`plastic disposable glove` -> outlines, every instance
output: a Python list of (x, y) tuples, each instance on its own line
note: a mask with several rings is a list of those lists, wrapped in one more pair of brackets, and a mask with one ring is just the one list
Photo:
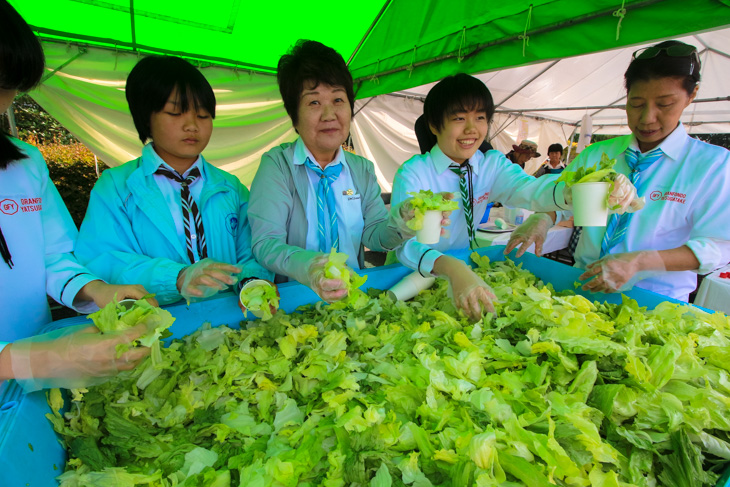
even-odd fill
[(328, 261), (328, 255), (319, 255), (312, 260), (309, 266), (308, 275), (308, 286), (324, 301), (330, 303), (341, 300), (348, 295), (348, 284), (340, 279), (330, 279), (325, 277), (325, 266)]
[(614, 182), (613, 190), (609, 196), (608, 202), (608, 206), (611, 211), (615, 213), (621, 214), (627, 211), (632, 212), (643, 208), (644, 204), (644, 200), (637, 197), (637, 191), (635, 187), (627, 177), (622, 174), (618, 174)]
[[(404, 237), (410, 238), (415, 236), (415, 231), (409, 228), (405, 223), (415, 217), (415, 211), (411, 203), (414, 198), (411, 197), (396, 205), (391, 206), (389, 217), (399, 230)], [(441, 223), (441, 235), (445, 236), (449, 231), (443, 227), (448, 227), (451, 223), (450, 217), (451, 211), (443, 211)], [(453, 193), (449, 192), (442, 192), (440, 193), (446, 201), (453, 199)]]
[(238, 280), (237, 276), (241, 271), (241, 269), (233, 265), (217, 262), (211, 259), (207, 258), (195, 263), (184, 269), (179, 275), (177, 279), (177, 287), (184, 299), (189, 301), (193, 298), (206, 298), (214, 295), (218, 292), (225, 289), (229, 286), (235, 284)]
[(65, 328), (47, 334), (35, 336), (14, 342), (8, 346), (13, 376), (26, 393), (45, 388), (81, 388), (101, 383), (121, 371), (131, 369), (150, 353), (150, 349), (146, 347), (133, 348), (117, 357), (116, 346), (122, 344), (129, 344), (149, 331), (148, 326), (141, 324), (124, 331), (101, 334), (95, 326), (83, 325)]
[[(100, 280), (95, 280), (84, 285), (74, 299), (74, 306), (79, 301), (92, 301), (101, 309), (114, 299), (121, 300), (129, 298), (137, 300), (142, 298), (150, 294), (142, 285), (116, 285), (108, 284)], [(150, 297), (146, 299), (154, 306), (158, 306), (158, 302), (154, 298)]]
[(650, 250), (616, 254), (610, 254), (588, 265), (586, 270), (578, 279), (583, 280), (592, 279), (582, 286), (583, 290), (594, 292), (602, 292), (609, 293), (626, 291), (632, 288), (637, 281), (666, 272), (666, 268), (663, 260), (657, 251)]
[(450, 256), (442, 255), (435, 261), (433, 272), (437, 275), (448, 279), (449, 283), (448, 295), (452, 300), (454, 306), (462, 310), (471, 320), (479, 320), (485, 311), (495, 313), (494, 307), (492, 303), (496, 298), (492, 289), (463, 262)]
[(553, 219), (549, 214), (543, 213), (534, 213), (527, 220), (513, 231), (504, 251), (504, 255), (507, 255), (519, 245), (520, 247), (516, 253), (516, 257), (521, 257), (534, 242), (535, 245), (535, 253), (538, 257), (542, 255), (542, 248), (547, 236), (548, 231), (553, 225)]
[[(635, 187), (627, 177), (619, 173), (614, 181), (612, 189), (608, 199), (608, 207), (614, 213), (622, 214), (627, 211), (637, 211), (644, 207), (644, 200), (637, 197), (637, 192)], [(565, 186), (563, 195), (566, 202), (572, 205), (572, 187)]]

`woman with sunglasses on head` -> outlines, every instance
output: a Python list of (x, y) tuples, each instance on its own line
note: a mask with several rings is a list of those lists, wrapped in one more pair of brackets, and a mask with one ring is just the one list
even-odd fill
[[(646, 203), (643, 209), (633, 214), (610, 215), (606, 227), (584, 227), (575, 255), (575, 266), (586, 269), (580, 280), (590, 279), (582, 289), (597, 292), (615, 292), (629, 289), (635, 285), (685, 302), (697, 284), (696, 274), (705, 274), (728, 263), (730, 257), (730, 151), (690, 137), (680, 119), (683, 111), (697, 96), (701, 65), (696, 48), (678, 41), (666, 41), (636, 52), (624, 76), (627, 92), (626, 117), (632, 134), (593, 144), (585, 149), (570, 167), (593, 166), (604, 153), (617, 160), (616, 171), (629, 176)], [(545, 232), (517, 232), (506, 248), (506, 253), (522, 242), (524, 248), (533, 241), (545, 240)]]
[[(14, 377), (27, 392), (45, 387), (79, 387), (100, 382), (101, 378), (132, 367), (150, 352), (146, 347), (134, 348), (117, 357), (116, 345), (129, 344), (147, 331), (144, 324), (121, 333), (101, 335), (95, 327), (86, 325), (61, 329), (44, 335), (36, 335), (51, 319), (47, 294), (60, 303), (84, 313), (95, 311), (113, 299), (133, 298), (140, 299), (148, 292), (140, 285), (110, 285), (100, 280), (79, 264), (73, 254), (77, 231), (69, 213), (49, 176), (48, 169), (39, 149), (0, 132), (0, 282), (0, 305), (3, 315), (0, 325), (0, 381)], [(44, 55), (40, 43), (24, 20), (5, 0), (0, 0), (0, 114), (7, 110), (18, 91), (26, 91), (38, 84), (44, 71)]]

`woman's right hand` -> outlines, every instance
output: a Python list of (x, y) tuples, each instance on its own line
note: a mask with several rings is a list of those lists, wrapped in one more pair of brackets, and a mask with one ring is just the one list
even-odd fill
[(220, 262), (206, 258), (187, 267), (178, 275), (177, 282), (177, 286), (178, 290), (183, 297), (188, 300), (192, 298), (204, 298), (209, 297), (237, 282), (237, 275), (241, 273), (241, 269), (236, 266)]
[(73, 388), (84, 387), (100, 383), (121, 371), (132, 369), (151, 352), (147, 347), (132, 348), (118, 356), (117, 345), (128, 345), (149, 331), (148, 326), (143, 323), (132, 328), (119, 332), (100, 333), (96, 327), (85, 325), (59, 330), (46, 334), (31, 337), (17, 341), (9, 345), (2, 353), (9, 355), (13, 376), (26, 392), (52, 387)]
[(328, 255), (319, 255), (312, 260), (309, 266), (308, 274), (309, 286), (323, 301), (330, 303), (341, 300), (348, 295), (348, 284), (340, 279), (331, 279), (325, 277), (325, 266), (328, 261)]

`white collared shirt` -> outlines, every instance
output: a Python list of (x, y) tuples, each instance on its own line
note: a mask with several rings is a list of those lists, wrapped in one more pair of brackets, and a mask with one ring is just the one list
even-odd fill
[[(334, 160), (327, 166), (342, 164), (342, 170), (337, 179), (331, 183), (331, 190), (335, 195), (339, 240), (339, 251), (348, 255), (347, 265), (353, 269), (359, 270), (358, 255), (361, 243), (364, 226), (364, 220), (360, 201), (361, 195), (356, 194), (350, 170), (344, 154), (344, 150), (340, 146)], [(321, 178), (312, 170), (308, 168), (309, 186), (307, 204), (305, 210), (308, 224), (306, 242), (306, 250), (319, 251), (319, 240), (317, 206), (317, 189)], [(303, 165), (308, 157), (316, 164), (316, 160), (299, 137), (295, 143), (293, 165)], [(327, 243), (331, 243), (329, 225), (324, 225)], [(328, 208), (324, 205), (325, 221), (328, 221)]]
[[(182, 243), (183, 248), (187, 249), (187, 240), (184, 229), (181, 198), (181, 183), (160, 174), (154, 174), (154, 179), (161, 192), (166, 203), (169, 209), (175, 225), (177, 235)], [(205, 171), (200, 154), (196, 160), (182, 176), (183, 178), (187, 178), (191, 170), (196, 167), (199, 169), (201, 175), (189, 186), (190, 193), (194, 201), (199, 205), (200, 198), (206, 179)], [(156, 162), (155, 169), (161, 166), (176, 174), (176, 171), (159, 156), (154, 149), (152, 143), (148, 143), (143, 149), (143, 157), (150, 157)], [(196, 263), (200, 258), (197, 243), (197, 231), (192, 213), (189, 213), (189, 226), (191, 234), (192, 247)]]
[[(409, 197), (408, 193), (431, 189), (434, 193), (446, 191), (452, 192), (460, 208), (451, 213), (449, 235), (443, 236), (437, 244), (431, 246), (419, 243), (413, 238), (397, 249), (397, 256), (401, 263), (426, 275), (430, 275), (435, 261), (444, 251), (469, 247), (468, 234), (459, 185), (460, 177), (448, 168), (454, 162), (436, 145), (430, 152), (412, 157), (401, 166), (394, 177), (392, 200), (393, 206)], [(540, 211), (551, 211), (568, 207), (563, 198), (563, 183), (554, 184), (559, 175), (550, 175), (537, 179), (527, 174), (517, 165), (508, 160), (503, 154), (492, 149), (485, 154), (478, 150), (469, 161), (473, 169), (473, 213), (476, 226), (484, 213), (488, 203), (498, 201), (506, 205)]]
[[(643, 250), (666, 250), (686, 245), (693, 251), (700, 263), (700, 267), (696, 272), (703, 274), (708, 273), (730, 262), (730, 151), (690, 137), (681, 123), (659, 146), (665, 155), (641, 172), (637, 194), (646, 198), (646, 207), (633, 215), (624, 240), (610, 250), (612, 254)], [(631, 172), (623, 155), (627, 147), (639, 150), (633, 134), (590, 145), (571, 165), (571, 171), (581, 166), (591, 166), (599, 161), (602, 153), (618, 160), (614, 170), (628, 176)], [(695, 289), (697, 281), (696, 274), (691, 271), (667, 272), (640, 281), (635, 285), (680, 300), (687, 300), (689, 293)], [(575, 255), (576, 266), (582, 268), (599, 258), (606, 227), (584, 227)]]

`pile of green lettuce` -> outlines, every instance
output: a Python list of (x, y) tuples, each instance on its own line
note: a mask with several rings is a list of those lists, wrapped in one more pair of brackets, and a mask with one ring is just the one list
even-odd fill
[[(241, 329), (206, 326), (163, 349), (158, 377), (140, 383), (144, 367), (76, 396), (68, 412), (47, 415), (69, 448), (67, 471), (59, 477), (61, 486), (253, 486), (507, 486), (711, 486), (730, 457), (730, 320), (721, 313), (711, 315), (689, 307), (666, 303), (651, 312), (626, 297), (620, 305), (593, 303), (568, 291), (558, 292), (511, 262), (496, 262), (474, 255), (479, 273), (497, 294), (496, 313), (472, 324), (448, 301), (444, 280), (409, 302), (396, 302), (372, 291), (366, 307), (338, 309), (320, 303), (289, 315), (280, 310), (268, 323), (249, 322)], [(53, 411), (61, 407), (60, 393), (49, 396)]]

